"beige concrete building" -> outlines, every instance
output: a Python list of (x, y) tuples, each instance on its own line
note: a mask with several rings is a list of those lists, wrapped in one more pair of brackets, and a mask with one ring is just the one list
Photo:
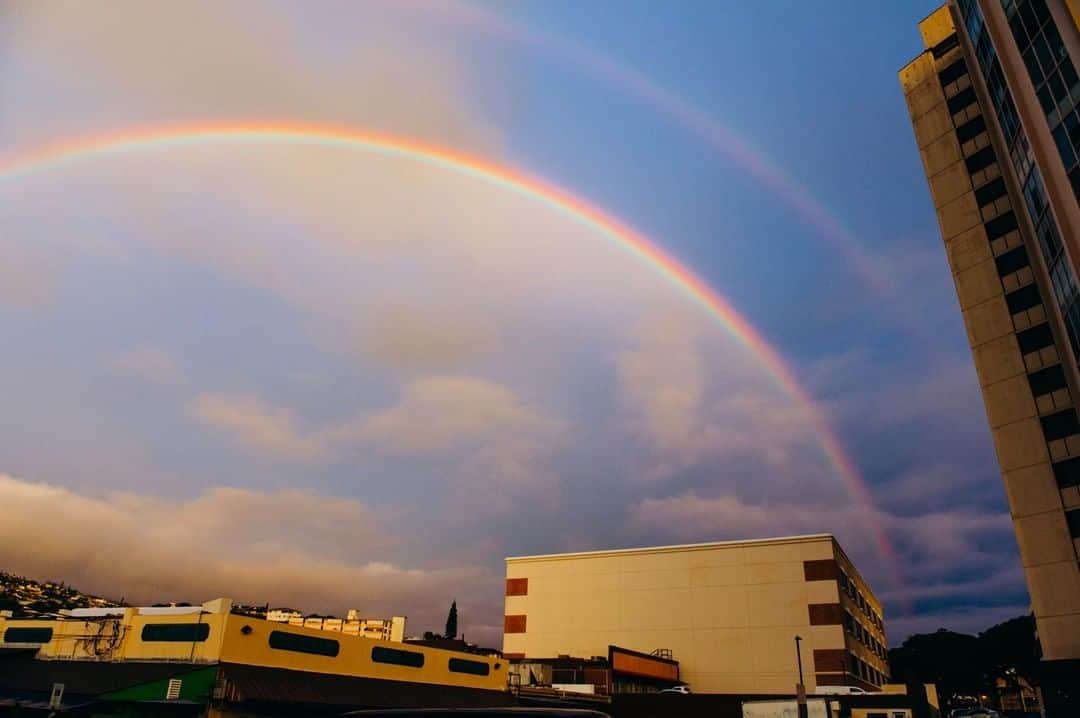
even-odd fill
[(503, 651), (508, 658), (582, 657), (606, 656), (611, 645), (645, 653), (669, 651), (679, 663), (680, 677), (699, 693), (792, 693), (798, 680), (795, 637), (800, 635), (805, 682), (810, 692), (820, 685), (850, 684), (874, 691), (888, 680), (886, 641), (881, 604), (831, 535), (809, 536), (508, 558)]
[[(1080, 97), (1080, 41), (1075, 2), (1060, 0), (953, 0), (919, 23), (925, 50), (899, 73), (952, 271), (1017, 536), (1044, 658), (1044, 691), (1053, 692), (1057, 677), (1072, 680), (1072, 695), (1080, 694), (1080, 509), (1080, 427), (1075, 410), (1080, 393), (1080, 294), (1076, 259), (1080, 256)], [(1053, 694), (1044, 696), (1053, 716)]]

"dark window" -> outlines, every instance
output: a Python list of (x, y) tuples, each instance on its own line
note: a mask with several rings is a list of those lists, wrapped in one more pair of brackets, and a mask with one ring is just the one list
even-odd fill
[(1010, 313), (1013, 314), (1029, 309), (1040, 304), (1041, 300), (1038, 290), (1033, 283), (1013, 292), (1006, 294), (1006, 300)]
[(1062, 123), (1053, 133), (1053, 137), (1064, 166), (1068, 171), (1072, 167), (1076, 159), (1075, 153), (1069, 140), (1065, 126)]
[(1014, 214), (1011, 210), (996, 217), (985, 224), (988, 240), (992, 241), (1008, 233), (1017, 229), (1017, 222)]
[(10, 627), (5, 630), (4, 635), (4, 643), (47, 643), (51, 640), (54, 630), (50, 627)]
[(145, 642), (199, 642), (206, 641), (210, 632), (210, 625), (205, 623), (153, 623), (144, 625), (141, 634), (141, 640)]
[(989, 166), (995, 162), (996, 158), (992, 147), (988, 146), (981, 149), (969, 157), (965, 159), (966, 166), (969, 174), (973, 174)]
[(1003, 277), (1013, 273), (1024, 267), (1029, 266), (1029, 262), (1025, 248), (1021, 246), (1013, 249), (995, 258), (996, 263), (999, 276)]
[(1051, 367), (1034, 372), (1028, 375), (1029, 383), (1034, 396), (1039, 396), (1053, 392), (1066, 386), (1066, 380), (1061, 365)]
[(377, 646), (372, 648), (371, 657), (373, 662), (383, 663), (418, 668), (423, 667), (425, 660), (425, 655), (420, 652), (402, 650)]
[(1066, 517), (1067, 523), (1071, 537), (1076, 538), (1080, 538), (1080, 509), (1077, 509), (1066, 512)]
[(1055, 58), (1045, 37), (1041, 34), (1035, 38), (1033, 44), (1040, 63), (1045, 72), (1049, 73), (1056, 65)]
[(1072, 409), (1068, 409), (1040, 418), (1044, 435), (1047, 441), (1052, 441), (1065, 438), (1073, 434), (1077, 433), (1078, 429), (1076, 412)]
[(1067, 87), (1071, 90), (1075, 88), (1076, 84), (1080, 81), (1075, 68), (1070, 61), (1066, 59), (1059, 68), (1063, 79)]
[(1059, 62), (1063, 60), (1067, 59), (1068, 55), (1056, 26), (1052, 23), (1044, 29), (1044, 35), (1052, 57), (1055, 62)]
[(983, 206), (992, 202), (1004, 195), (1006, 191), (1004, 179), (999, 177), (976, 190), (975, 195), (978, 205)]
[(465, 673), (474, 675), (485, 676), (489, 675), (490, 671), (490, 665), (485, 662), (454, 658), (449, 659), (449, 670), (452, 672)]
[(975, 93), (973, 88), (969, 86), (948, 100), (947, 103), (950, 113), (955, 114), (959, 112), (975, 102), (976, 98)]
[(1053, 464), (1053, 469), (1057, 485), (1062, 489), (1080, 485), (1080, 458), (1073, 458)]
[(335, 657), (339, 654), (340, 646), (337, 640), (313, 637), (305, 635), (280, 631), (272, 631), (269, 638), (269, 646), (274, 649), (331, 657)]
[(1028, 49), (1022, 56), (1034, 86), (1038, 86), (1043, 81), (1044, 77), (1034, 52), (1032, 49)]
[(956, 133), (960, 143), (963, 144), (974, 138), (985, 131), (986, 125), (981, 115), (965, 123), (956, 129)]
[(944, 86), (949, 84), (955, 81), (967, 73), (966, 65), (963, 59), (959, 59), (947, 67), (938, 74), (940, 82)]
[(956, 33), (954, 32), (932, 48), (932, 54), (935, 59), (939, 59), (950, 50), (958, 45), (958, 38)]

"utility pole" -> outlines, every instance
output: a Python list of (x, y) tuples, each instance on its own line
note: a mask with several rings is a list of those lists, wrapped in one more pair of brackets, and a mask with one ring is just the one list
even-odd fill
[(798, 715), (799, 718), (808, 718), (808, 709), (806, 701), (806, 692), (804, 682), (803, 669), (801, 659), (801, 645), (802, 637), (797, 634), (794, 638), (795, 644), (799, 679), (796, 688), (796, 692)]

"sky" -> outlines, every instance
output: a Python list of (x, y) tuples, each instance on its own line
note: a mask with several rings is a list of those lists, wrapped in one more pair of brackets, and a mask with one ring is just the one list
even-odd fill
[[(686, 3), (423, 0), (404, 2), (62, 2), (0, 5), (0, 333), (7, 338), (0, 360), (0, 506), (0, 568), (131, 601), (202, 601), (224, 594), (242, 602), (409, 617), (409, 633), (438, 630), (453, 599), (467, 639), (499, 644), (504, 556), (832, 532), (885, 603), (889, 643), (941, 627), (973, 632), (1028, 611), (1028, 599), (969, 351), (896, 72), (921, 49), (916, 25), (934, 3)], [(649, 259), (587, 219), (595, 212), (666, 253), (736, 311), (781, 360), (799, 388), (787, 386), (763, 352)], [(364, 144), (271, 133), (194, 136), (195, 129), (303, 126), (385, 137), (464, 158), (456, 164)], [(122, 138), (169, 130), (174, 140), (124, 144)], [(55, 147), (100, 147), (111, 136), (113, 149), (72, 155)], [(474, 170), (477, 164), (500, 168), (504, 182)]]

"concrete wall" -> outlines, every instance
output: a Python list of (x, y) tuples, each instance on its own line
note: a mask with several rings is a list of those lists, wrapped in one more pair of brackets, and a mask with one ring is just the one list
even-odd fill
[[(1035, 233), (1020, 193), (1020, 184), (970, 44), (961, 32), (959, 44), (947, 50), (931, 50), (957, 30), (955, 17), (949, 6), (943, 6), (919, 24), (926, 50), (902, 69), (899, 74), (939, 223), (984, 400), (985, 409), (1007, 495), (1045, 657), (1049, 659), (1080, 657), (1080, 571), (1077, 566), (1077, 550), (1067, 528), (1064, 511), (1080, 504), (1080, 492), (1074, 486), (1059, 491), (1053, 464), (1080, 456), (1080, 434), (1048, 440), (1040, 424), (1044, 418), (1075, 406), (1078, 381), (1073, 355)], [(1039, 165), (1060, 164), (1030, 83), (1024, 84), (1026, 73), (998, 1), (979, 3)], [(1057, 195), (1063, 211), (1057, 212), (1067, 248), (1074, 247), (1077, 206), (1069, 188), (1051, 172), (1042, 172), (1050, 197)], [(1052, 367), (1062, 368), (1067, 386), (1035, 396), (1027, 376)], [(1051, 343), (1023, 354), (1017, 333), (1042, 326), (1051, 330)], [(1013, 314), (1006, 300), (1011, 292), (1036, 287), (1042, 301)], [(975, 191), (999, 178), (1005, 179), (1006, 195), (980, 208)], [(989, 237), (987, 222), (1011, 210), (1017, 218), (1017, 228), (1002, 236)], [(1023, 247), (1030, 264), (1004, 275), (995, 259)], [(972, 174), (963, 161), (987, 146), (995, 152), (996, 162)], [(956, 129), (980, 115), (986, 123), (986, 131), (961, 143)], [(977, 101), (953, 115), (947, 101), (971, 86), (976, 91)], [(967, 63), (967, 73), (943, 85), (939, 73), (961, 60)]]
[[(532, 658), (606, 656), (609, 644), (647, 653), (657, 649), (670, 649), (680, 665), (681, 677), (697, 692), (750, 693), (792, 693), (798, 679), (794, 637), (801, 635), (805, 680), (811, 691), (815, 686), (815, 651), (832, 651), (831, 657), (847, 655), (849, 640), (840, 624), (812, 625), (809, 605), (841, 606), (835, 573), (838, 553), (830, 536), (815, 537), (507, 559), (507, 567), (506, 628), (503, 651)], [(807, 561), (827, 575), (832, 564), (832, 578), (808, 580)], [(880, 614), (880, 605), (859, 577), (863, 591)], [(885, 661), (876, 661), (884, 673)]]

